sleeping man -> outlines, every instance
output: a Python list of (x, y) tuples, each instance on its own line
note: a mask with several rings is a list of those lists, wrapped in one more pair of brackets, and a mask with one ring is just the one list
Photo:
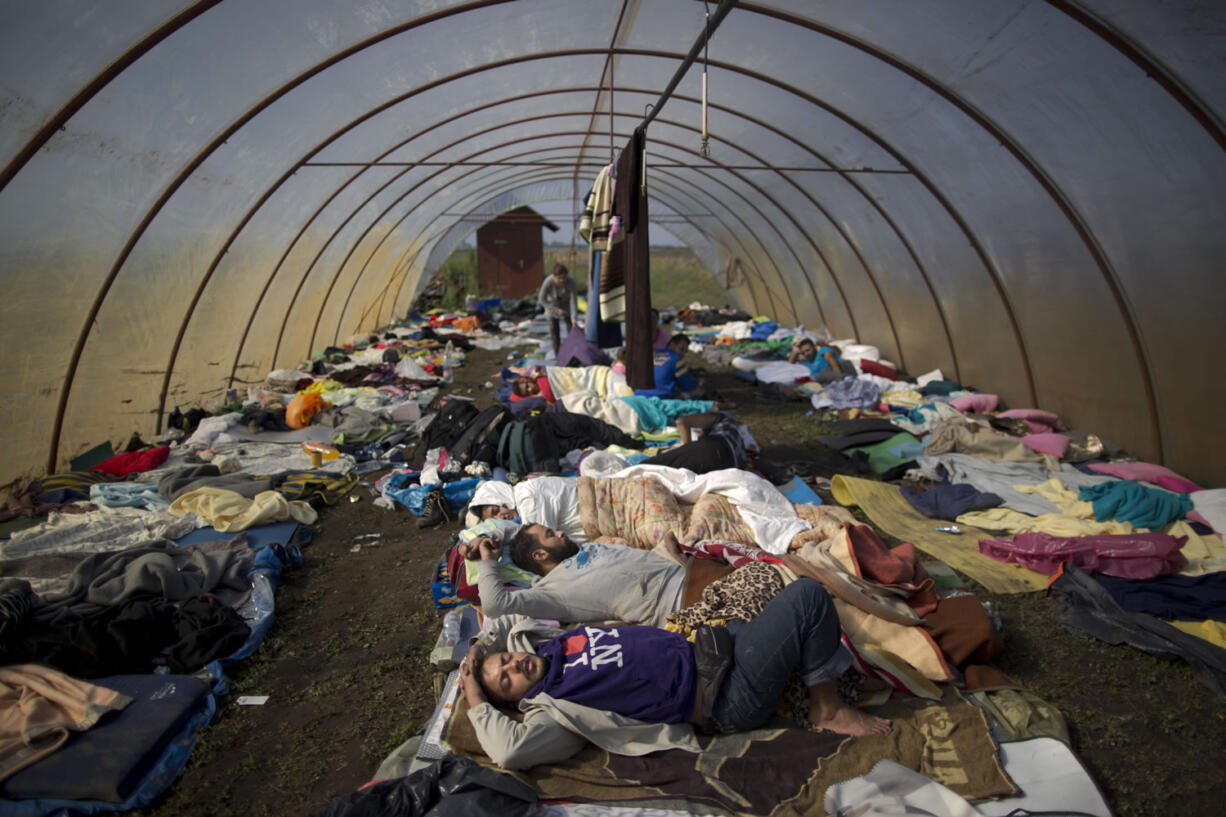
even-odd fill
[(488, 616), (520, 615), (571, 622), (604, 621), (612, 620), (663, 626), (669, 613), (680, 608), (687, 570), (680, 565), (653, 553), (624, 546), (591, 543), (579, 546), (559, 530), (550, 530), (542, 525), (526, 525), (505, 544), (505, 551), (517, 567), (538, 576), (529, 588), (512, 591), (503, 585), (504, 546), (491, 536), (474, 540), (481, 557), (478, 586), (483, 612)]
[[(583, 626), (566, 632), (519, 615), (491, 620), (468, 653), (459, 674), (474, 731), (488, 757), (507, 769), (520, 769), (570, 758), (588, 741), (612, 753), (635, 756), (670, 748), (701, 751), (692, 726), (701, 725), (706, 731), (733, 732), (759, 728), (769, 721), (794, 669), (798, 671), (808, 690), (811, 727), (850, 736), (887, 733), (892, 724), (841, 701), (835, 683), (852, 659), (840, 642), (840, 627), (835, 607), (824, 589), (811, 579), (798, 579), (779, 593), (753, 621), (730, 620), (726, 631), (729, 639), (713, 650), (703, 637), (694, 646), (679, 634), (647, 626)], [(521, 724), (495, 707), (514, 707), (525, 715)]]

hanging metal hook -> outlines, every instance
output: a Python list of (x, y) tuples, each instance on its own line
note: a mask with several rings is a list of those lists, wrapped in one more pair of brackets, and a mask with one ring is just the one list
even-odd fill
[(701, 79), (701, 138), (699, 152), (703, 158), (709, 158), (708, 123), (708, 53), (710, 33), (710, 14), (709, 3), (704, 0), (705, 22), (705, 34), (703, 46), (704, 51), (703, 58), (703, 69)]

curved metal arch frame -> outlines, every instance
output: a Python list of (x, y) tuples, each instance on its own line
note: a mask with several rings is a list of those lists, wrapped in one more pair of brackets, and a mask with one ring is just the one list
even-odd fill
[[(462, 138), (437, 149), (426, 156), (431, 156), (454, 147), (472, 138), (488, 134), (493, 133), (506, 127), (510, 127), (517, 124), (521, 124), (526, 121), (537, 121), (543, 119), (582, 116), (582, 112), (560, 112), (551, 114), (539, 115), (525, 119), (510, 121), (481, 130), (466, 134)], [(329, 286), (325, 297), (325, 301), (335, 287), (336, 282), (339, 278), (344, 266), (348, 262), (349, 255), (347, 254), (345, 258), (338, 267)], [(548, 138), (553, 136), (578, 135), (591, 132), (577, 131), (573, 132), (559, 131), (552, 132), (531, 137), (528, 139)], [(515, 140), (511, 142), (504, 142), (483, 149), (482, 152), (496, 150), (513, 144), (517, 144), (524, 140)], [(786, 214), (786, 208), (783, 208), (767, 194), (760, 190), (757, 190), (758, 194), (770, 201), (783, 212)], [(315, 339), (318, 333), (319, 321), (320, 316), (317, 316), (316, 321), (315, 330), (312, 334), (311, 346), (314, 346)], [(693, 153), (692, 151), (688, 151), (683, 148), (672, 143), (660, 141), (670, 147), (684, 152)], [(786, 281), (780, 272), (780, 279), (784, 286), (785, 292), (790, 293), (787, 286)], [(693, 128), (677, 123), (669, 123), (680, 128), (690, 130), (694, 130)], [(447, 168), (443, 168), (437, 173), (431, 175), (428, 179), (432, 179), (444, 172)], [(460, 160), (456, 164), (462, 164), (468, 158), (477, 154), (470, 154), (470, 156)], [(615, 114), (615, 116), (622, 117), (630, 117), (633, 115), (627, 114)], [(745, 225), (746, 231), (753, 235), (756, 233)], [(328, 240), (330, 242), (335, 235), (339, 232), (340, 226)], [(772, 222), (763, 215), (763, 220), (770, 225)], [(816, 300), (816, 292), (811, 292), (815, 300)], [(745, 150), (746, 155), (754, 155)], [(747, 205), (752, 207), (753, 205), (747, 201)], [(798, 230), (803, 234), (798, 225), (796, 225)], [(357, 239), (360, 241), (364, 238), (365, 232), (362, 238)], [(787, 247), (787, 241), (783, 242)], [(342, 308), (342, 320), (344, 310)], [(309, 274), (309, 267), (306, 274)], [(723, 184), (722, 181), (717, 183)], [(356, 279), (354, 284), (356, 287)], [(346, 303), (349, 301), (347, 297)], [(399, 198), (396, 203), (399, 203)], [(800, 259), (797, 259), (798, 264)], [(736, 171), (729, 171), (735, 173)], [(795, 317), (794, 308), (793, 313)]]
[[(358, 124), (378, 114), (409, 97), (431, 88), (438, 87), (459, 78), (483, 71), (501, 67), (512, 62), (519, 62), (525, 59), (540, 58), (555, 56), (559, 54), (547, 54), (545, 55), (537, 55), (534, 57), (519, 57), (469, 69), (459, 74), (439, 79), (433, 82), (415, 89), (402, 96), (389, 100), (364, 114), (353, 121), (346, 129), (350, 127), (354, 127)], [(854, 122), (847, 117), (835, 111), (827, 106), (823, 105), (822, 107), (838, 116), (844, 121), (846, 121), (871, 140), (876, 142), (884, 148), (886, 147), (883, 142), (858, 123)], [(853, 312), (850, 307), (850, 304), (838, 283), (837, 279), (831, 270), (832, 278), (839, 287), (841, 297), (842, 297), (850, 319), (854, 327), (856, 323)], [(332, 140), (327, 140), (315, 149), (302, 160), (302, 162), (308, 161), (310, 156), (315, 154)], [(301, 162), (289, 171), (278, 181), (277, 185), (283, 183), (284, 179), (288, 178), (301, 163)], [(659, 56), (667, 58), (674, 55), (670, 55), (666, 53), (652, 52), (646, 52), (647, 55), (654, 56)], [(642, 50), (628, 49), (618, 53), (632, 53), (638, 55), (644, 54)], [(786, 89), (794, 93), (800, 93), (789, 86), (785, 86), (777, 82), (772, 83)], [(774, 301), (773, 294), (768, 286), (766, 288), (769, 298), (773, 305)], [(741, 69), (730, 66), (723, 66), (723, 67), (753, 75), (752, 72), (745, 72)], [(820, 302), (817, 298), (814, 292), (814, 301), (818, 306), (819, 312), (823, 311)], [(168, 388), (169, 378), (169, 373), (172, 368), (168, 365), (166, 379), (166, 388)], [(159, 418), (164, 415), (164, 398), (159, 413)], [(260, 199), (260, 204), (267, 200), (270, 193)], [(943, 316), (943, 310), (940, 309), (939, 300), (934, 301)], [(231, 377), (232, 379), (237, 366), (237, 356), (235, 362), (235, 369), (232, 370)], [(891, 148), (885, 148), (894, 155), (898, 153)], [(292, 247), (291, 246), (282, 257), (282, 262)], [(267, 291), (267, 284), (261, 294), (261, 301), (264, 293)], [(888, 307), (882, 299), (882, 303), (888, 314)], [(575, 53), (574, 51), (561, 52), (567, 55)], [(241, 357), (241, 345), (237, 355)], [(386, 156), (389, 151), (382, 154)], [(863, 195), (863, 191), (857, 188)], [(827, 264), (828, 271), (831, 268)], [(246, 331), (243, 336), (246, 337), (247, 333)], [(825, 322), (824, 315), (822, 320)], [(355, 174), (354, 177), (361, 174)], [(865, 196), (870, 200), (872, 198)], [(250, 327), (249, 321), (248, 332)], [(806, 235), (802, 230), (802, 234)], [(583, 52), (586, 53), (593, 53), (591, 52)], [(900, 162), (905, 165), (905, 162)], [(786, 290), (786, 283), (784, 284)], [(199, 297), (199, 290), (197, 297)], [(770, 257), (769, 253), (766, 254)], [(895, 332), (896, 340), (897, 336)]]
[[(549, 133), (531, 136), (498, 144), (485, 148), (481, 152), (495, 150), (513, 145), (544, 138), (549, 138), (557, 136), (574, 135), (582, 135), (587, 132), (579, 131), (571, 132), (561, 131), (563, 132), (554, 131)], [(732, 192), (744, 201), (745, 205), (755, 210), (762, 218), (765, 223), (772, 226), (772, 227), (778, 235), (778, 229), (774, 227), (761, 211), (756, 208), (748, 198), (736, 191), (721, 180), (714, 179), (714, 181)], [(766, 258), (774, 265), (773, 254), (768, 250), (763, 242), (759, 239), (754, 231), (748, 227), (735, 211), (731, 211), (733, 216), (740, 222), (746, 233), (753, 236), (761, 246)], [(400, 217), (392, 228), (393, 229), (412, 213), (427, 202), (428, 199), (417, 203), (408, 211)], [(414, 188), (443, 174), (449, 168), (442, 168), (419, 182)], [(334, 287), (335, 281), (339, 276), (348, 260), (348, 254), (338, 267), (334, 275), (333, 284), (329, 286), (329, 292)], [(382, 218), (393, 207), (401, 202), (412, 190), (405, 192), (402, 196), (390, 205), (378, 218)], [(786, 281), (781, 273), (776, 266), (776, 271), (785, 291), (790, 295)], [(496, 131), (506, 126), (501, 125), (479, 132), (471, 135), (478, 135)], [(670, 143), (661, 143), (668, 144), (670, 148), (686, 153), (694, 153), (686, 149)], [(471, 175), (481, 168), (472, 168), (459, 177), (461, 179)], [(468, 135), (442, 149), (447, 149), (466, 140)], [(785, 247), (789, 246), (780, 233), (779, 237)], [(358, 238), (355, 244), (363, 240), (367, 232), (364, 232), (362, 236)], [(760, 196), (761, 195), (769, 200), (770, 196), (758, 190)], [(558, 114), (558, 116), (572, 116), (575, 114)], [(778, 204), (773, 202), (782, 211), (783, 209)], [(287, 315), (284, 321), (288, 321), (288, 312)], [(619, 113), (618, 116), (626, 116)], [(796, 258), (798, 265), (800, 260)], [(368, 230), (374, 226), (373, 223)], [(460, 159), (460, 164), (464, 161)], [(309, 274), (309, 270), (304, 275)], [(514, 154), (518, 156), (522, 154)], [(530, 155), (526, 153), (524, 155)]]
[[(855, 180), (853, 174), (836, 167), (834, 163), (806, 143), (770, 124), (730, 107), (709, 102), (707, 106), (749, 122), (783, 138), (828, 166), (882, 217), (903, 246), (925, 284), (938, 315), (951, 357), (956, 378), (962, 377), (956, 351), (944, 308), (936, 294), (926, 269), (910, 242), (880, 202), (865, 191)], [(801, 185), (783, 172), (767, 167), (764, 162), (763, 170), (772, 170), (792, 186), (824, 216), (859, 262), (862, 270), (869, 279), (885, 312), (898, 352), (900, 365), (905, 368), (905, 354), (887, 301), (869, 263), (855, 243), (847, 235), (845, 229), (832, 214)], [(453, 116), (444, 121), (449, 122), (470, 114), (523, 98), (558, 93), (569, 93), (586, 89), (602, 93), (604, 88), (577, 89), (552, 89), (485, 104)], [(435, 123), (401, 141), (393, 151), (421, 134), (437, 128), (442, 123)], [(672, 97), (694, 104), (701, 104), (696, 98), (674, 93)], [(645, 89), (622, 88), (621, 93), (652, 94)], [(848, 310), (854, 331), (858, 334), (853, 310)], [(741, 146), (735, 145), (736, 149), (763, 161)], [(820, 311), (821, 307), (816, 293), (812, 293)], [(829, 269), (833, 269), (823, 255), (822, 259)], [(380, 155), (387, 156), (390, 150)]]
[[(139, 238), (172, 194), (226, 138), (270, 104), (280, 94), (286, 93), (309, 77), (340, 60), (340, 56), (335, 55), (282, 86), (279, 92), (269, 95), (239, 118), (193, 159), (163, 192), (134, 231), (113, 266), (91, 309), (90, 320), (82, 330), (61, 392), (49, 458), (54, 463), (71, 385), (92, 322), (109, 287)], [(953, 212), (948, 201), (937, 194), (935, 188), (891, 147), (839, 111), (788, 85), (740, 67), (714, 62), (719, 67), (746, 75), (782, 89), (809, 101), (837, 116), (883, 148), (916, 175), (963, 229), (973, 243), (977, 243), (962, 220)], [(595, 53), (587, 49), (571, 49), (534, 55), (521, 55), (472, 68), (453, 76), (414, 89), (414, 94), (460, 77), (530, 60)], [(676, 58), (676, 54), (638, 49), (617, 49), (616, 54)], [(370, 118), (400, 100), (390, 100), (366, 113), (363, 118)], [(383, 40), (386, 32), (367, 40), (367, 46)], [(348, 55), (360, 49), (358, 45), (340, 53)], [(397, 28), (406, 30), (415, 26), (411, 23)], [(767, 286), (768, 295), (773, 304), (773, 295)], [(1006, 307), (1012, 319), (1012, 312), (1006, 301)], [(1026, 369), (1029, 377), (1029, 363), (1027, 358)]]
[(87, 82), (63, 105), (29, 138), (0, 171), (0, 192), (4, 189), (49, 140), (82, 108), (115, 78), (144, 55), (176, 32), (213, 7), (220, 4), (221, 0), (198, 0), (162, 23), (124, 51), (100, 72)]
[[(458, 74), (440, 79), (414, 89), (406, 94), (383, 103), (354, 120), (349, 127), (353, 127), (362, 122), (386, 110), (411, 96), (432, 88), (439, 87), (457, 79), (478, 73), (533, 59), (548, 58), (559, 56), (567, 56), (580, 54), (603, 53), (598, 51), (583, 50), (579, 49), (535, 55), (521, 56), (471, 68)], [(831, 107), (792, 87), (738, 67), (716, 62), (715, 65), (724, 69), (738, 72), (783, 89), (788, 92), (798, 95), (834, 115), (851, 126), (884, 149), (888, 152), (920, 179), (929, 190), (935, 194), (935, 188), (926, 178), (919, 174), (904, 160), (892, 146), (887, 146), (882, 140), (859, 123)], [(676, 55), (665, 52), (648, 51), (640, 49), (618, 49), (615, 53), (642, 56), (649, 56), (667, 58), (676, 58)], [(964, 231), (975, 245), (979, 246), (962, 220), (953, 213), (951, 206), (943, 197), (934, 196), (945, 208)], [(855, 326), (854, 315), (851, 310), (850, 305), (840, 287), (840, 294), (843, 298), (845, 306), (848, 310), (849, 317)], [(241, 344), (231, 373), (231, 382), (237, 369), (238, 358), (241, 354)], [(1031, 388), (1031, 392), (1033, 397), (1033, 380), (1030, 376), (1029, 362), (1027, 358), (1026, 363), (1026, 369)], [(324, 147), (329, 142), (324, 142), (303, 160), (304, 162)], [(277, 182), (278, 186), (293, 173), (297, 166), (294, 167)], [(160, 403), (159, 414), (159, 428), (160, 426), (160, 418), (164, 416), (164, 397)], [(769, 300), (774, 303), (773, 294), (769, 286), (765, 286), (765, 282), (763, 281)], [(169, 378), (169, 373), (172, 367), (168, 367), (164, 389), (168, 390)], [(820, 314), (823, 310), (819, 300), (814, 296), (814, 301), (818, 306)], [(1005, 301), (1006, 310), (1012, 319), (1012, 310)], [(272, 192), (261, 198), (261, 205)], [(939, 300), (935, 300), (939, 311), (944, 314), (939, 305)], [(194, 300), (197, 300), (203, 290), (199, 290)], [(261, 294), (261, 300), (267, 289), (267, 285)], [(250, 328), (250, 321), (247, 330), (244, 334), (244, 339)], [(986, 254), (981, 253), (981, 257), (986, 261)], [(1026, 357), (1023, 345), (1022, 350), (1024, 359)], [(291, 250), (287, 248), (286, 255)]]
[[(0, 180), (0, 191), (56, 131), (116, 76), (148, 50), (199, 14), (216, 4), (219, 0), (198, 3), (180, 14), (122, 54), (108, 69), (85, 85), (40, 131), (26, 143), (16, 157), (5, 168)], [(1062, 0), (1047, 0), (1047, 2), (1101, 37), (1156, 79), (1219, 144), (1226, 146), (1226, 138), (1220, 125), (1197, 96), (1183, 85), (1174, 74), (1137, 44), (1088, 12)], [(436, 18), (495, 4), (506, 0), (483, 0), (415, 19), (374, 36), (377, 41)], [(50, 448), (48, 470), (54, 470), (69, 385), (81, 352), (76, 350), (61, 398)], [(1160, 453), (1162, 442), (1157, 426), (1157, 417), (1151, 414)], [(742, 8), (767, 13), (771, 12), (743, 3)], [(231, 134), (247, 120), (239, 120)], [(348, 51), (338, 53), (335, 59), (341, 59)], [(315, 69), (322, 70), (328, 65), (321, 63)], [(304, 81), (310, 75), (302, 75), (297, 81)], [(365, 46), (360, 43), (353, 47), (359, 50)], [(85, 326), (92, 325), (92, 316)], [(280, 94), (268, 98), (270, 102)]]
[[(397, 294), (393, 300), (394, 302), (399, 301), (401, 292), (409, 270), (422, 250), (430, 244), (430, 238), (420, 246), (412, 251), (413, 257), (405, 264), (401, 273), (401, 282), (397, 288)], [(467, 211), (466, 215), (472, 214), (484, 203), (526, 185), (520, 180), (516, 180), (511, 186), (499, 190), (490, 197), (485, 198)], [(701, 234), (712, 238), (712, 242), (728, 251), (728, 245), (723, 241), (713, 237), (689, 216), (681, 215), (682, 218)], [(670, 200), (670, 193), (676, 191), (666, 191), (663, 195), (658, 189), (652, 194), (662, 202), (668, 205), (680, 214), (685, 208), (678, 207), (676, 199)], [(535, 184), (543, 181), (564, 180), (569, 177), (563, 175), (552, 178), (534, 179), (528, 183)], [(765, 282), (760, 273), (755, 268), (753, 272), (758, 275), (762, 285), (766, 286)], [(451, 226), (442, 227), (438, 234), (446, 232)], [(753, 294), (751, 285), (751, 292), (754, 296), (755, 308), (757, 303), (756, 294)], [(719, 218), (713, 213), (707, 214), (713, 218)], [(402, 266), (398, 261), (396, 267)]]
[[(349, 56), (390, 36), (387, 31), (381, 33), (324, 61), (283, 85), (278, 92), (268, 95), (259, 103), (236, 120), (190, 162), (160, 196), (134, 231), (113, 266), (91, 309), (90, 319), (81, 332), (61, 392), (49, 458), (53, 469), (72, 381), (92, 322), (111, 283), (139, 238), (172, 194), (214, 150), (240, 127), (269, 105), (277, 98), (326, 67), (340, 61), (342, 55)], [(909, 164), (893, 149), (848, 117), (794, 88), (755, 72), (715, 61), (718, 67), (744, 74), (780, 88), (818, 105), (854, 127), (909, 168)], [(468, 75), (530, 60), (604, 52), (585, 49), (571, 49), (532, 55), (521, 55), (472, 68), (443, 80), (430, 83), (413, 90), (413, 94)], [(658, 57), (676, 59), (676, 54), (640, 49), (614, 49), (617, 54)], [(974, 242), (965, 225), (951, 210), (949, 202), (941, 196), (935, 196)], [(366, 113), (363, 118), (374, 116), (400, 100), (390, 100)], [(422, 23), (419, 19), (390, 30), (400, 33)], [(935, 190), (926, 178), (917, 173), (917, 177), (935, 194)], [(488, 5), (502, 0), (488, 0), (477, 5)], [(768, 295), (773, 304), (773, 295), (767, 286)], [(1027, 358), (1026, 370), (1029, 377), (1029, 363)], [(1006, 302), (1006, 307), (1012, 319), (1012, 313)]]
[[(383, 289), (384, 297), (397, 277), (401, 280), (396, 286), (396, 294), (393, 299), (392, 311), (395, 309), (395, 303), (399, 301), (408, 273), (421, 253), (452, 226), (442, 226), (437, 233), (430, 236), (415, 249), (405, 252), (412, 255), (403, 263), (398, 261), (394, 266), (402, 270), (389, 278)], [(491, 196), (481, 200), (466, 211), (465, 216), (472, 214), (486, 202), (524, 186), (518, 179), (511, 186), (497, 191)], [(558, 174), (541, 179), (537, 179), (530, 183), (554, 181), (565, 181), (571, 177), (566, 174)], [(694, 228), (706, 235), (705, 231), (688, 216), (681, 216)], [(661, 201), (675, 208), (676, 203), (670, 203), (668, 194), (655, 196)], [(727, 246), (721, 241), (715, 240), (717, 246)], [(382, 305), (378, 317), (382, 319)], [(392, 318), (390, 311), (388, 319)]]
[[(365, 272), (370, 262), (381, 247), (383, 242), (402, 221), (430, 200), (428, 198), (420, 201), (415, 204), (399, 218), (392, 228), (385, 232), (384, 237), (371, 251), (358, 274), (355, 278), (354, 286), (356, 287), (356, 281), (360, 279)], [(509, 142), (488, 149), (494, 149), (512, 144), (517, 144), (535, 139), (546, 138), (559, 135), (565, 135), (565, 132), (562, 133), (554, 132), (552, 133), (539, 135)], [(426, 181), (430, 180), (445, 172), (446, 168), (437, 171), (425, 179), (418, 182), (413, 189)], [(478, 168), (473, 168), (463, 173), (456, 181), (467, 177), (477, 172)], [(357, 247), (364, 238), (366, 233), (364, 232), (354, 243), (350, 255)], [(382, 218), (389, 210), (401, 201), (399, 199), (391, 204), (378, 218)], [(348, 261), (348, 254), (338, 267), (337, 273), (338, 275)], [(537, 171), (530, 170), (523, 172), (525, 176)], [(412, 189), (402, 194), (401, 199), (411, 193)], [(746, 228), (745, 232), (751, 235), (754, 235), (753, 231)], [(286, 316), (283, 320), (283, 330), (286, 321), (288, 321), (288, 312)], [(763, 251), (766, 252), (767, 257), (770, 257), (770, 253), (765, 250), (765, 245), (762, 245)], [(367, 228), (367, 232), (374, 227), (373, 223)], [(585, 132), (574, 132), (574, 135), (581, 135)], [(539, 179), (533, 178), (530, 180), (535, 183)], [(769, 297), (770, 291), (769, 287), (766, 287)], [(525, 153), (522, 155), (530, 155), (531, 151)], [(701, 200), (703, 197), (699, 196), (697, 200)], [(735, 238), (740, 243), (740, 237)], [(342, 314), (341, 320), (344, 319)], [(771, 300), (773, 305), (773, 297)]]
[[(858, 38), (816, 22), (774, 9), (768, 9), (751, 4), (741, 4), (741, 9), (803, 27), (845, 44), (899, 71), (930, 89), (999, 142), (1043, 189), (1062, 213), (1098, 268), (1119, 311), (1134, 352), (1143, 386), (1150, 420), (1150, 431), (1159, 462), (1164, 460), (1164, 445), (1157, 392), (1154, 386), (1149, 354), (1135, 312), (1114, 268), (1086, 221), (1063, 190), (1011, 135), (961, 95), (954, 92), (918, 68), (883, 50)], [(1142, 53), (1123, 51), (1119, 43), (1103, 38), (1135, 63)], [(1026, 368), (1034, 404), (1038, 403), (1028, 356), (1026, 354)], [(1178, 97), (1186, 109), (1191, 100)], [(1085, 26), (1087, 22), (1074, 15), (1069, 15)], [(1194, 115), (1203, 128), (1207, 123)], [(1067, 14), (1070, 9), (1055, 5)], [(1173, 90), (1164, 84), (1169, 94)], [(1010, 308), (1010, 320), (1015, 320)]]
[[(57, 404), (48, 455), (47, 472), (54, 472), (58, 456), (59, 443), (71, 390), (84, 348), (101, 307), (116, 277), (137, 243), (157, 215), (177, 190), (213, 152), (256, 116), (290, 91), (333, 65), (378, 43), (402, 33), (448, 17), (486, 7), (506, 3), (513, 0), (472, 0), (466, 3), (428, 13), (389, 28), (345, 48), (305, 70), (251, 106), (219, 133), (183, 167), (171, 182), (166, 186), (133, 229), (95, 296), (73, 348)], [(104, 86), (100, 84), (90, 95), (79, 100), (81, 107)]]

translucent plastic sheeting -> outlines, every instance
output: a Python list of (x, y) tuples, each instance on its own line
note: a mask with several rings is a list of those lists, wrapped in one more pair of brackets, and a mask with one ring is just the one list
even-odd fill
[[(0, 269), (4, 274), (5, 394), (13, 442), (0, 482), (55, 467), (101, 440), (157, 431), (174, 405), (213, 405), (224, 391), (403, 315), (451, 249), (500, 206), (582, 195), (659, 95), (703, 27), (705, 3), (569, 0), (388, 3), (327, 0), (174, 4), (127, 0), (98, 11), (92, 4), (8, 4), (0, 17)], [(1225, 346), (1220, 260), (1226, 252), (1226, 67), (1221, 45), (1226, 7), (1210, 3), (917, 0), (737, 3), (708, 44), (710, 158), (700, 156), (700, 64), (693, 65), (647, 131), (650, 204), (748, 311), (860, 338), (915, 373), (936, 368), (1020, 407), (1038, 406), (1210, 485), (1226, 480), (1225, 435), (1214, 413), (1226, 390), (1199, 362)]]

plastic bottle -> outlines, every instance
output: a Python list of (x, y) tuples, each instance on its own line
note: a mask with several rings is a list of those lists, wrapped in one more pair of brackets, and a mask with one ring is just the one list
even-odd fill
[(333, 446), (325, 443), (312, 441), (302, 442), (301, 447), (303, 451), (309, 454), (314, 452), (320, 454), (321, 460), (334, 460), (338, 458), (340, 454), (339, 450)]
[(453, 382), (453, 375), (452, 371), (454, 351), (454, 344), (449, 340), (446, 344), (443, 356), (443, 382), (450, 384)]
[(448, 611), (444, 617), (442, 631), (430, 656), (431, 662), (441, 669), (448, 671), (456, 668), (458, 664), (455, 659), (456, 647), (460, 640), (462, 611), (457, 608)]
[(453, 648), (459, 641), (461, 629), (461, 612), (455, 608), (445, 613), (439, 645), (445, 645)]

